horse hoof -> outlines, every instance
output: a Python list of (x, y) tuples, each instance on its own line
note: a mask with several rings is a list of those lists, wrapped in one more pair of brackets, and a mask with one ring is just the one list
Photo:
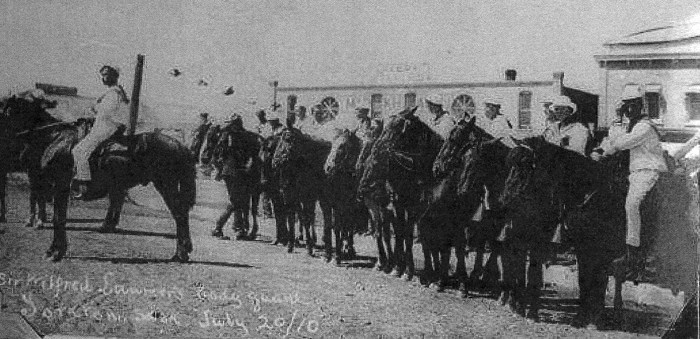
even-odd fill
[(185, 253), (181, 253), (183, 254), (176, 254), (169, 260), (173, 262), (185, 263), (189, 261), (189, 255)]
[(98, 232), (101, 233), (115, 233), (116, 231), (116, 226), (106, 225), (104, 225), (98, 229)]
[(411, 274), (405, 273), (401, 276), (402, 281), (410, 282), (411, 281), (413, 276)]
[(374, 267), (374, 270), (380, 272), (385, 270), (384, 266), (380, 264), (376, 264)]
[(401, 277), (402, 273), (398, 270), (395, 267), (389, 274), (395, 277)]
[(30, 220), (25, 223), (25, 227), (30, 228), (34, 227), (34, 223)]
[(52, 262), (58, 262), (62, 260), (65, 254), (64, 252), (58, 250), (55, 250), (51, 251), (47, 251), (45, 257), (46, 260)]
[(5, 216), (3, 215), (4, 216), (0, 216), (0, 222), (5, 223), (7, 222), (7, 220)]
[(289, 253), (293, 253), (294, 248), (292, 247), (288, 247), (287, 252)]
[(256, 233), (252, 233), (248, 236), (248, 240), (252, 240), (250, 241), (256, 240), (257, 236), (257, 234)]

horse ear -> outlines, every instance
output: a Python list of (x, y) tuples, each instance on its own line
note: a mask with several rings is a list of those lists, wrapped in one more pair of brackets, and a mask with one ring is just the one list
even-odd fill
[(469, 126), (470, 124), (470, 126), (475, 124), (476, 118), (475, 116), (474, 116), (470, 118), (468, 124)]
[(418, 106), (414, 106), (414, 107), (410, 109), (410, 113), (411, 115), (415, 114), (416, 110), (417, 112)]

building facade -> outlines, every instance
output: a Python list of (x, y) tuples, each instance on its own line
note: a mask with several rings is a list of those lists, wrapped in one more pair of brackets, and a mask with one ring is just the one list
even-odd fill
[[(430, 83), (405, 84), (310, 87), (280, 87), (278, 90), (281, 100), (296, 100), (296, 105), (311, 107), (318, 105), (327, 111), (332, 118), (349, 114), (357, 107), (369, 107), (372, 117), (384, 117), (402, 110), (407, 107), (419, 106), (419, 114), (427, 115), (426, 99), (439, 103), (452, 115), (457, 118), (463, 117), (465, 113), (470, 115), (482, 114), (485, 100), (497, 100), (502, 104), (501, 111), (517, 130), (524, 134), (535, 133), (544, 129), (545, 123), (545, 116), (542, 103), (560, 94), (569, 95), (578, 106), (585, 121), (595, 125), (597, 121), (598, 99), (596, 95), (563, 86), (564, 73), (555, 71), (552, 78), (539, 81), (518, 81), (514, 71), (509, 69), (504, 80), (488, 82)], [(287, 102), (282, 108), (295, 104)]]
[(667, 132), (691, 133), (694, 127), (700, 127), (700, 22), (688, 22), (642, 31), (605, 44), (606, 53), (594, 56), (601, 69), (601, 93), (599, 126), (608, 127), (616, 117), (616, 108), (622, 94), (639, 90), (643, 96), (645, 108), (653, 120)]

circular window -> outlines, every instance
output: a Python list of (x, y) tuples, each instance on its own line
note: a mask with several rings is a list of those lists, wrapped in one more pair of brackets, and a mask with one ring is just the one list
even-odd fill
[(326, 122), (335, 119), (338, 114), (339, 110), (339, 104), (335, 98), (331, 97), (325, 97), (320, 103), (320, 108), (323, 114), (323, 121)]
[(468, 116), (473, 116), (475, 112), (475, 106), (474, 101), (470, 95), (463, 94), (456, 97), (453, 102), (451, 108), (451, 113), (455, 119), (459, 119), (464, 118)]

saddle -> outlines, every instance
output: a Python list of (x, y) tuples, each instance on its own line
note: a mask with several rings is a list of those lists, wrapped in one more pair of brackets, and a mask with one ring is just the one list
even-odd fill
[(117, 131), (110, 137), (99, 145), (91, 154), (89, 158), (89, 163), (93, 182), (105, 182), (112, 179), (110, 174), (115, 171), (119, 171), (125, 178), (134, 179), (138, 184), (147, 185), (148, 181), (142, 170), (138, 164), (137, 157), (143, 148), (143, 142), (139, 135), (129, 136), (125, 135), (126, 127), (122, 124)]

